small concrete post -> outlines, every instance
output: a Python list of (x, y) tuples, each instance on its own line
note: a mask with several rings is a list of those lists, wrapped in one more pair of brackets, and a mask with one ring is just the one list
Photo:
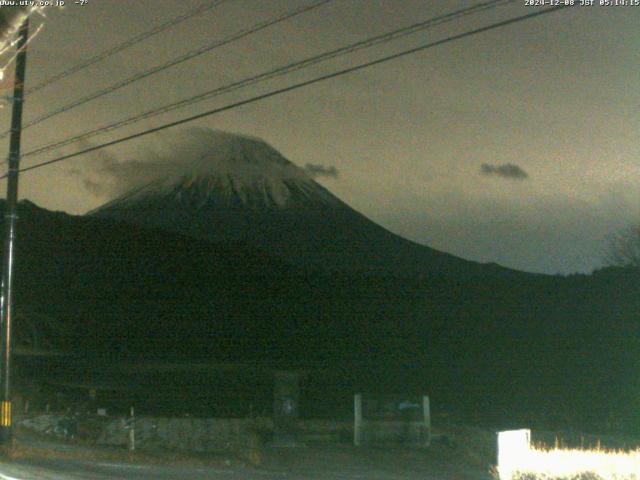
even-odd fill
[(362, 394), (355, 394), (354, 399), (354, 446), (360, 446), (362, 442)]
[(430, 402), (429, 397), (425, 395), (423, 398), (423, 413), (425, 428), (425, 432), (424, 445), (429, 447), (431, 439), (431, 423), (430, 406)]
[(130, 416), (129, 437), (129, 451), (134, 451), (135, 449), (135, 426), (134, 407), (132, 406), (130, 410)]
[(295, 447), (303, 445), (298, 438), (298, 427), (301, 373), (296, 371), (276, 371), (274, 374), (274, 426), (273, 445), (281, 447)]

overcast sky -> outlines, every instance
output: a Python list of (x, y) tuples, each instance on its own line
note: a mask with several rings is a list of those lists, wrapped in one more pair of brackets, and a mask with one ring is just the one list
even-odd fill
[[(189, 124), (261, 137), (297, 165), (314, 164), (319, 170), (318, 180), (348, 204), (394, 232), (412, 240), (469, 259), (495, 262), (521, 270), (552, 273), (588, 272), (600, 265), (608, 235), (640, 219), (639, 125), (640, 110), (640, 7), (590, 7), (568, 9), (470, 37)], [(479, 2), (466, 1), (386, 0), (336, 0), (318, 9), (214, 51), (26, 130), (22, 152), (305, 57)], [(28, 97), (25, 108), (26, 121), (179, 55), (300, 6), (312, 0), (228, 0), (220, 6)], [(88, 0), (88, 4), (49, 12), (44, 29), (29, 47), (27, 87), (201, 4), (202, 0)], [(289, 76), (180, 110), (90, 140), (96, 144), (346, 66), (536, 10), (522, 0)], [(108, 201), (113, 190), (94, 187), (102, 181), (95, 154), (23, 174), (21, 178), (20, 195), (45, 208), (81, 214)], [(160, 148), (170, 148), (170, 143), (153, 136), (102, 152), (117, 162)], [(77, 145), (44, 156), (23, 158), (23, 166), (79, 149)], [(0, 110), (3, 130), (9, 127), (10, 108)]]

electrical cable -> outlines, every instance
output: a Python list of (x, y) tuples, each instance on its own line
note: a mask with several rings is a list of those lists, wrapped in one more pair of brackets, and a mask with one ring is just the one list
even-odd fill
[[(70, 154), (65, 155), (27, 167), (20, 169), (20, 173), (29, 171), (73, 158), (104, 148), (122, 143), (203, 118), (253, 103), (330, 79), (338, 77), (422, 51), (471, 36), (527, 20), (568, 8), (572, 5), (560, 5), (505, 20), (448, 37), (396, 53), (354, 66), (304, 81), (214, 109), (140, 132), (117, 139)], [(0, 178), (6, 178), (6, 174)]]
[(40, 83), (26, 90), (25, 95), (30, 95), (51, 85), (61, 80), (101, 61), (166, 30), (194, 17), (204, 13), (217, 7), (228, 0), (216, 0), (211, 2), (207, 2), (192, 10), (155, 27), (109, 49), (77, 64), (60, 73), (56, 74)]
[(384, 43), (439, 25), (504, 4), (511, 3), (517, 0), (492, 0), (439, 16), (364, 40), (262, 73), (214, 89), (122, 120), (83, 133), (66, 139), (45, 145), (23, 154), (23, 158), (29, 156), (40, 154), (111, 131), (181, 108), (195, 104), (245, 87), (276, 78), (331, 59)]
[[(73, 109), (106, 95), (114, 92), (150, 76), (177, 65), (192, 59), (264, 29), (282, 22), (331, 2), (333, 0), (321, 0), (312, 4), (288, 12), (273, 19), (259, 23), (248, 29), (243, 30), (231, 36), (213, 43), (205, 46), (162, 64), (156, 66), (79, 99), (57, 109), (44, 114), (24, 124), (21, 129), (25, 130), (44, 121)], [(4, 138), (10, 134), (10, 129), (0, 134), (0, 139)]]

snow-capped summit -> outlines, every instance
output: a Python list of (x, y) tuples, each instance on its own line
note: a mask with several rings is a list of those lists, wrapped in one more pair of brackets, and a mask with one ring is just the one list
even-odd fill
[(273, 192), (280, 205), (286, 203), (286, 182), (309, 183), (311, 180), (303, 170), (297, 167), (285, 158), (276, 150), (263, 141), (253, 138), (221, 132), (211, 132), (211, 142), (204, 148), (204, 152), (191, 161), (182, 164), (185, 170), (172, 179), (183, 181), (183, 187), (188, 189), (195, 185), (199, 188), (208, 187), (214, 190), (222, 188), (238, 195), (240, 199), (246, 198), (252, 190), (258, 189), (266, 193)]
[(337, 199), (310, 177), (305, 171), (288, 160), (266, 142), (255, 138), (210, 130), (206, 144), (199, 146), (198, 151), (191, 159), (177, 161), (172, 168), (168, 168), (151, 182), (135, 189), (92, 213), (126, 209), (151, 201), (156, 202), (160, 199), (165, 202), (182, 204), (186, 207), (199, 209), (210, 207), (232, 206), (253, 209), (296, 207), (303, 200), (307, 202), (336, 203)]

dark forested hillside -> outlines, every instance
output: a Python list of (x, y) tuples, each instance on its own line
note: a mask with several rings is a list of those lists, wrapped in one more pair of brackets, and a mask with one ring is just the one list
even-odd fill
[(16, 263), (16, 310), (23, 317), (46, 315), (51, 321), (42, 326), (51, 345), (78, 356), (115, 359), (156, 358), (196, 361), (244, 361), (332, 368), (350, 388), (387, 389), (428, 388), (441, 404), (499, 418), (502, 413), (524, 412), (544, 417), (579, 415), (592, 420), (633, 412), (639, 393), (640, 354), (637, 313), (640, 309), (640, 274), (635, 270), (609, 269), (587, 276), (558, 277), (520, 274), (516, 276), (458, 276), (454, 273), (427, 277), (305, 271), (245, 244), (206, 242), (164, 232), (142, 229), (93, 217), (77, 217), (47, 211), (23, 201), (18, 228)]

